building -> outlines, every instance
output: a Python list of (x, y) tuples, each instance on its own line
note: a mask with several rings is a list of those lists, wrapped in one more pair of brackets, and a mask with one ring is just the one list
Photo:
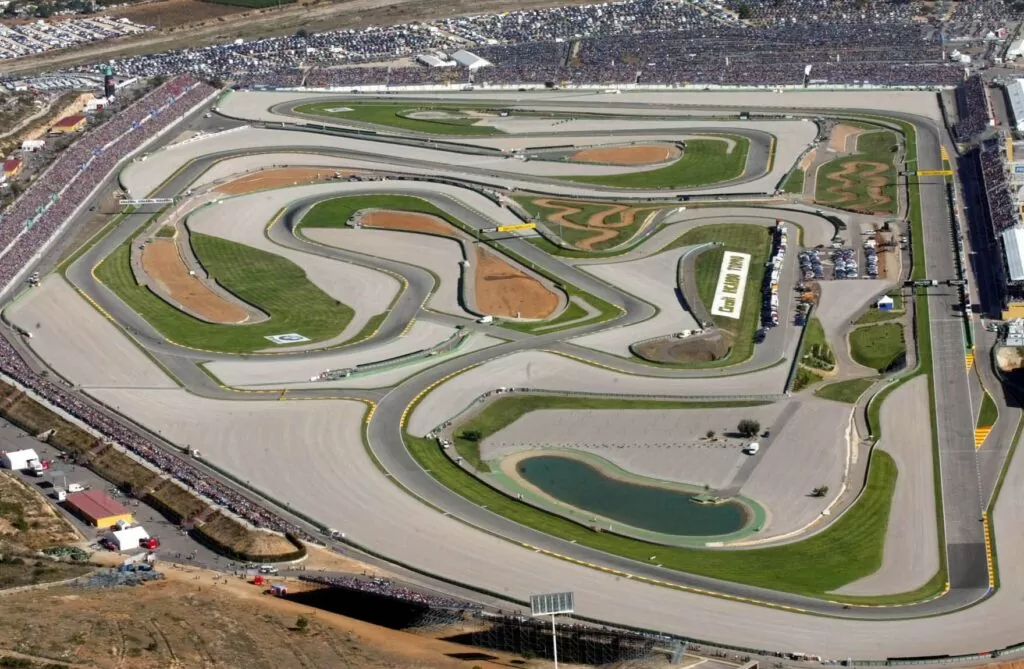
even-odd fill
[(107, 106), (108, 102), (107, 98), (94, 98), (87, 101), (84, 110), (87, 113), (92, 113), (103, 109)]
[(66, 504), (69, 510), (91, 525), (101, 528), (107, 528), (117, 525), (120, 520), (129, 524), (133, 522), (132, 514), (119, 503), (100, 490), (92, 490), (84, 492), (67, 495)]
[(125, 551), (138, 549), (143, 541), (147, 541), (150, 537), (143, 527), (139, 525), (111, 532), (108, 538), (114, 549), (118, 551)]
[(428, 54), (420, 54), (415, 56), (415, 61), (422, 65), (433, 68), (441, 68), (454, 67), (458, 64), (452, 60), (445, 60), (437, 56)]
[(3, 174), (7, 179), (11, 179), (20, 174), (24, 167), (23, 162), (20, 158), (16, 158), (12, 157), (7, 159), (3, 164)]
[(87, 120), (86, 116), (80, 114), (76, 114), (60, 118), (51, 128), (49, 132), (59, 134), (64, 134), (76, 132), (81, 130), (85, 127)]
[(27, 139), (22, 142), (21, 147), (21, 151), (32, 152), (39, 151), (45, 147), (45, 141), (40, 139)]
[(465, 50), (457, 50), (452, 55), (452, 59), (460, 65), (472, 71), (493, 65), (489, 61)]
[(1005, 87), (1006, 95), (1012, 116), (1012, 121), (1014, 129), (1018, 131), (1024, 131), (1024, 79), (1016, 79)]
[(0, 454), (0, 464), (5, 468), (15, 471), (21, 471), (29, 468), (31, 461), (39, 461), (39, 455), (32, 449), (25, 449), (14, 451), (5, 451)]

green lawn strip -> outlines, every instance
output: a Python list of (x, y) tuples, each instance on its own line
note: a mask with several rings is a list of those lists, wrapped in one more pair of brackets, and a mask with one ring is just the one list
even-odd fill
[[(479, 413), (467, 421), (456, 426), (454, 444), (458, 453), (480, 471), (489, 471), (488, 465), (480, 460), (479, 442), (498, 432), (526, 414), (538, 410), (560, 409), (569, 410), (662, 410), (759, 406), (768, 402), (706, 402), (620, 399), (530, 395), (526, 396), (508, 396), (495, 400)], [(465, 438), (466, 434), (476, 433), (475, 438)]]
[(984, 391), (983, 399), (981, 405), (977, 422), (977, 428), (986, 428), (994, 425), (998, 417), (998, 410), (994, 401), (988, 392)]
[(805, 170), (798, 168), (793, 170), (784, 182), (783, 187), (784, 192), (798, 195), (803, 193), (805, 181)]
[[(598, 533), (559, 516), (519, 502), (495, 490), (454, 464), (432, 440), (405, 435), (407, 446), (418, 463), (438, 481), (475, 504), (538, 531), (599, 550), (649, 564), (654, 555), (657, 563), (669, 569), (798, 594), (837, 599), (827, 593), (874, 572), (881, 564), (884, 541), (897, 471), (892, 458), (880, 450), (872, 453), (865, 490), (854, 505), (828, 528), (806, 540), (781, 546), (740, 551), (719, 551), (662, 546), (607, 533)], [(869, 603), (870, 598), (849, 598), (853, 601)]]
[(353, 317), (352, 309), (332, 298), (308, 280), (303, 270), (291, 261), (270, 253), (215, 237), (193, 233), (191, 240), (196, 255), (210, 274), (222, 287), (268, 314), (270, 320), (248, 325), (218, 325), (196, 319), (172, 306), (145, 287), (137, 284), (129, 263), (131, 241), (118, 247), (95, 270), (96, 277), (170, 341), (195, 348), (236, 353), (251, 352), (271, 347), (265, 336), (295, 332), (304, 335), (314, 342), (328, 339), (341, 333)]
[[(998, 561), (998, 553), (996, 549), (996, 532), (993, 511), (1002, 489), (1009, 468), (1004, 463), (990, 501), (986, 509), (989, 523), (993, 569), (996, 579), (996, 589), (1000, 587)], [(1016, 430), (1011, 442), (1005, 461), (1007, 463), (1011, 462), (1015, 455), (1016, 450), (1024, 429), (1024, 413), (1018, 421)]]
[(742, 363), (752, 355), (754, 344), (753, 338), (759, 322), (763, 273), (771, 248), (771, 233), (767, 227), (745, 224), (721, 224), (703, 226), (689, 230), (663, 248), (662, 252), (682, 247), (717, 242), (724, 245), (701, 252), (696, 261), (696, 274), (699, 298), (706, 307), (711, 304), (717, 284), (725, 251), (749, 253), (751, 258), (740, 319), (713, 316), (716, 325), (734, 336), (731, 352), (723, 358), (700, 366), (705, 368)]
[(717, 139), (692, 139), (687, 141), (683, 156), (670, 165), (653, 170), (605, 175), (568, 176), (563, 178), (574, 182), (625, 188), (676, 188), (706, 185), (739, 178), (744, 174), (749, 146), (749, 138), (735, 136), (727, 136), (737, 142), (730, 153), (727, 142)]
[(807, 323), (799, 359), (802, 364), (815, 369), (830, 371), (835, 368), (835, 357), (831, 347), (827, 340), (823, 327), (817, 318), (811, 318)]
[(873, 307), (854, 322), (856, 325), (860, 325), (876, 323), (899, 319), (906, 313), (901, 309), (895, 309), (891, 311), (884, 311)]
[(884, 130), (876, 130), (864, 134), (858, 137), (858, 149), (856, 155), (837, 158), (819, 167), (817, 172), (815, 200), (823, 204), (832, 204), (849, 209), (860, 207), (875, 207), (867, 193), (868, 183), (861, 175), (864, 166), (859, 167), (858, 171), (846, 173), (844, 177), (852, 182), (852, 186), (843, 192), (855, 194), (856, 200), (841, 202), (842, 195), (830, 193), (828, 189), (840, 183), (831, 179), (829, 175), (843, 171), (845, 163), (854, 162), (875, 162), (884, 164), (889, 167), (877, 176), (885, 177), (886, 185), (882, 187), (882, 193), (890, 198), (890, 203), (879, 210), (895, 213), (898, 201), (896, 168), (893, 161), (896, 154), (892, 149), (899, 144), (895, 132)]
[(895, 362), (898, 357), (906, 352), (906, 343), (904, 337), (904, 330), (901, 324), (893, 323), (881, 323), (873, 325), (865, 326), (852, 330), (849, 336), (851, 357), (857, 363), (881, 372), (886, 371)]
[(852, 404), (855, 404), (862, 394), (877, 381), (877, 377), (866, 377), (830, 383), (815, 390), (815, 396), (834, 401)]
[[(415, 101), (397, 103), (381, 102), (336, 101), (303, 105), (295, 108), (296, 112), (315, 116), (319, 116), (341, 121), (353, 121), (430, 134), (451, 135), (499, 135), (505, 133), (497, 128), (489, 126), (473, 125), (480, 120), (473, 118), (429, 119), (413, 119), (410, 114), (420, 111), (441, 111), (456, 115), (463, 110), (481, 110), (490, 108), (486, 105), (460, 104), (433, 104)], [(347, 108), (351, 111), (329, 111), (329, 110)]]
[(155, 236), (159, 238), (173, 238), (175, 234), (175, 227), (168, 225), (162, 225), (156, 232)]
[(821, 381), (824, 377), (801, 364), (797, 369), (792, 389), (795, 393), (802, 390)]

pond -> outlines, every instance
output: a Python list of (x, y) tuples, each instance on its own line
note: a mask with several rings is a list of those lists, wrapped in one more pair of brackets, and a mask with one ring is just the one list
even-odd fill
[(637, 528), (659, 533), (684, 536), (711, 536), (728, 534), (741, 530), (748, 523), (749, 515), (745, 506), (735, 502), (716, 504), (701, 504), (691, 501), (700, 493), (689, 493), (678, 489), (641, 484), (608, 476), (598, 468), (578, 459), (554, 455), (542, 455), (524, 458), (516, 466), (520, 477), (553, 498), (578, 509)]

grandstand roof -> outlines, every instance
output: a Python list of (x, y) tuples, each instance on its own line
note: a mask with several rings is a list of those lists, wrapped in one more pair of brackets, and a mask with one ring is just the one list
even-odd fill
[(446, 61), (432, 55), (426, 54), (420, 54), (415, 57), (416, 61), (429, 67), (454, 67), (457, 63), (454, 61)]
[(1002, 233), (1002, 237), (1005, 253), (1009, 278), (1013, 281), (1024, 281), (1024, 228), (1014, 227), (1006, 230)]
[(1006, 86), (1007, 96), (1009, 100), (1016, 129), (1020, 130), (1024, 129), (1024, 79), (1016, 79)]
[(491, 65), (491, 62), (476, 55), (468, 51), (460, 49), (452, 54), (452, 59), (468, 69), (474, 70)]

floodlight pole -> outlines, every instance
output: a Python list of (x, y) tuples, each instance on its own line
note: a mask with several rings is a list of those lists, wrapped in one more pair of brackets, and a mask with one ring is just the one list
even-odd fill
[(556, 631), (555, 614), (552, 614), (551, 617), (552, 633), (553, 649), (553, 653), (554, 669), (558, 669), (557, 637)]

